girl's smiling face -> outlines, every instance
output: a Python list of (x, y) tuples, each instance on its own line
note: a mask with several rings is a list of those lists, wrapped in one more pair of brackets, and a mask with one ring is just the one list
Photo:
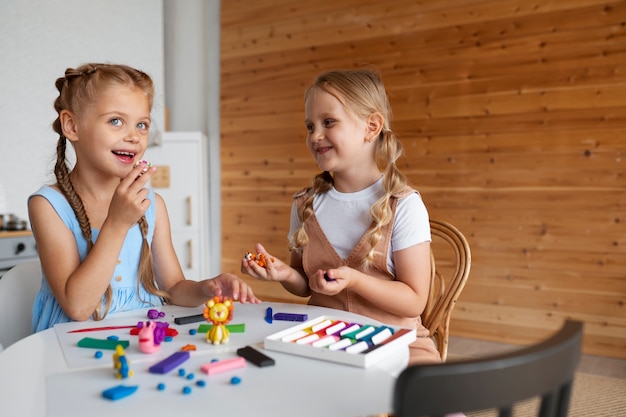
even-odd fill
[(141, 159), (147, 147), (150, 124), (150, 107), (148, 98), (140, 89), (123, 85), (115, 85), (105, 89), (99, 94), (97, 100), (84, 110), (80, 116), (75, 120), (75, 135), (69, 138), (73, 142), (77, 155), (77, 165), (80, 160), (81, 170), (88, 166), (116, 176), (123, 177), (131, 170), (135, 163)]
[(306, 144), (321, 170), (332, 172), (336, 175), (356, 175), (364, 169), (375, 165), (374, 153), (376, 140), (368, 140), (368, 130), (366, 120), (363, 120), (347, 110), (343, 104), (333, 95), (323, 90), (318, 88), (308, 98), (305, 103), (305, 123), (307, 131)]

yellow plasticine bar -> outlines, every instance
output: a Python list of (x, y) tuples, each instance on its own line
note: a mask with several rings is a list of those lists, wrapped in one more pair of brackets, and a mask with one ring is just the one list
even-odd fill
[(301, 330), (296, 332), (289, 334), (285, 336), (281, 339), (283, 342), (291, 342), (295, 340), (306, 336), (310, 334), (310, 333), (303, 330)]
[(333, 324), (333, 323), (331, 320), (327, 319), (317, 324), (312, 326), (312, 328), (311, 328), (313, 333), (317, 333), (317, 332), (326, 328)]

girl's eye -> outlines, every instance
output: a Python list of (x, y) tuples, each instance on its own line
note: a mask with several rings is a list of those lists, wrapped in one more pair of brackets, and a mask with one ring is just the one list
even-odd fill
[(306, 129), (308, 133), (312, 133), (314, 130), (314, 126), (311, 124), (306, 124)]
[(118, 118), (113, 118), (108, 122), (114, 126), (121, 126), (122, 124), (122, 120)]
[(147, 130), (149, 129), (149, 123), (145, 122), (141, 122), (137, 124), (138, 129)]
[(333, 125), (335, 121), (332, 119), (325, 119), (323, 123), (323, 124), (325, 127), (329, 127)]

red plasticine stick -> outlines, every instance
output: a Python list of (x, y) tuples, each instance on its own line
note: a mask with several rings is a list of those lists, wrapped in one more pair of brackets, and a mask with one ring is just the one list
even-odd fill
[(70, 333), (80, 333), (85, 332), (104, 331), (111, 330), (126, 329), (138, 327), (135, 325), (125, 325), (123, 326), (108, 326), (98, 327), (86, 328), (69, 331), (67, 332)]

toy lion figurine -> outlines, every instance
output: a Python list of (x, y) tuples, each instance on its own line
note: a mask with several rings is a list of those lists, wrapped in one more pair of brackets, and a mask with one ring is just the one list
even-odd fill
[(206, 337), (208, 343), (218, 344), (223, 343), (227, 343), (229, 339), (229, 331), (226, 326), (232, 318), (233, 312), (233, 302), (229, 298), (221, 296), (216, 296), (206, 302), (203, 314), (207, 321), (213, 324)]

